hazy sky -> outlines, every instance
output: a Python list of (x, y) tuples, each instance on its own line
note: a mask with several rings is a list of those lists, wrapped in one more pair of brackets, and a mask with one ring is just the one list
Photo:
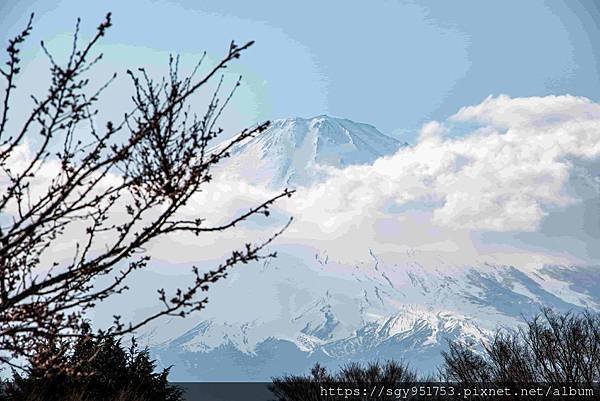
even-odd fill
[[(3, 42), (23, 26), (30, 12), (36, 11), (35, 29), (29, 55), (39, 56), (39, 40), (44, 39), (59, 48), (67, 44), (66, 34), (72, 32), (76, 17), (81, 17), (88, 33), (108, 10), (114, 13), (114, 27), (102, 42), (108, 60), (102, 68), (120, 71), (142, 65), (163, 69), (169, 52), (181, 53), (190, 62), (206, 49), (213, 60), (223, 53), (230, 40), (256, 40), (256, 44), (243, 58), (233, 72), (244, 74), (245, 83), (233, 107), (235, 116), (244, 124), (272, 118), (329, 114), (375, 125), (380, 130), (412, 141), (422, 123), (432, 119), (443, 120), (463, 106), (479, 103), (489, 95), (534, 96), (570, 94), (600, 100), (599, 50), (592, 41), (600, 36), (600, 7), (593, 1), (438, 1), (434, 2), (400, 1), (155, 1), (147, 0), (90, 2), (69, 0), (19, 1), (0, 1), (0, 30)], [(29, 82), (41, 73), (31, 69)]]

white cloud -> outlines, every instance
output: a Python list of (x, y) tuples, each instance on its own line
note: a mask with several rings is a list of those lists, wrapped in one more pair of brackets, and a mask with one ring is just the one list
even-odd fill
[[(414, 146), (400, 149), (395, 155), (379, 159), (372, 165), (327, 170), (328, 180), (299, 190), (294, 197), (279, 202), (271, 219), (257, 218), (227, 233), (200, 237), (180, 235), (158, 241), (148, 248), (153, 256), (172, 263), (185, 263), (222, 257), (237, 244), (266, 238), (283, 224), (287, 215), (294, 215), (295, 221), (282, 241), (323, 247), (352, 258), (354, 253), (364, 256), (365, 248), (372, 247), (385, 251), (400, 252), (410, 249), (456, 253), (470, 257), (479, 257), (483, 248), (472, 239), (480, 233), (495, 233), (509, 237), (519, 233), (537, 233), (546, 218), (553, 213), (587, 201), (570, 185), (575, 171), (579, 178), (600, 161), (600, 106), (584, 98), (561, 96), (518, 98), (500, 96), (486, 98), (481, 104), (462, 108), (446, 122), (431, 122), (424, 125), (419, 140)], [(239, 177), (218, 174), (211, 184), (191, 200), (181, 214), (197, 217), (208, 217), (213, 224), (218, 224), (276, 194), (273, 190), (249, 184)], [(600, 196), (600, 183), (597, 170), (588, 181), (587, 199)], [(452, 127), (458, 124), (474, 122), (481, 126), (462, 136), (453, 136)], [(514, 241), (511, 249), (503, 248), (504, 254), (527, 252)]]
[(419, 133), (419, 141), (424, 141), (430, 139), (436, 139), (448, 132), (447, 127), (437, 121), (432, 121), (423, 125)]
[[(401, 150), (395, 155), (377, 160), (372, 166), (354, 166), (341, 170), (334, 170), (327, 181), (302, 190), (301, 194), (286, 205), (287, 211), (299, 217), (293, 236), (323, 240), (341, 238), (363, 244), (372, 243), (377, 236), (378, 241), (398, 244), (419, 243), (425, 248), (435, 243), (447, 244), (449, 240), (459, 243), (459, 248), (469, 247), (470, 232), (536, 232), (549, 212), (583, 201), (574, 193), (570, 192), (568, 183), (574, 171), (583, 161), (598, 160), (600, 156), (600, 106), (584, 98), (557, 96), (512, 99), (506, 96), (488, 97), (480, 105), (463, 108), (450, 119), (450, 124), (476, 122), (483, 125), (466, 135), (453, 138), (445, 123), (433, 122), (424, 125), (418, 144)], [(397, 238), (382, 238), (382, 233), (375, 230), (381, 221), (386, 221), (384, 227)], [(393, 230), (393, 220), (400, 226)]]
[(501, 95), (497, 97), (490, 96), (478, 105), (463, 107), (449, 120), (456, 121), (476, 121), (493, 126), (506, 128), (515, 127), (541, 127), (555, 125), (559, 125), (570, 122), (595, 120), (600, 118), (600, 110), (598, 105), (583, 97), (576, 97), (572, 95), (536, 97), (512, 98), (506, 95)]

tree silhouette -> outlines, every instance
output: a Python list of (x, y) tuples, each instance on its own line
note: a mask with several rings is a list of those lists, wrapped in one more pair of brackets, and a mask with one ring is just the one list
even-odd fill
[(466, 345), (459, 342), (450, 343), (449, 350), (443, 354), (444, 362), (441, 372), (445, 380), (466, 384), (486, 382), (497, 383), (528, 383), (541, 382), (557, 386), (568, 384), (584, 384), (591, 387), (600, 383), (600, 314), (587, 311), (580, 313), (567, 313), (561, 314), (548, 309), (542, 309), (541, 313), (532, 319), (526, 321), (525, 327), (517, 330), (500, 330), (490, 342), (484, 346), (484, 352), (481, 356)]
[(11, 381), (7, 382), (0, 400), (5, 401), (21, 400), (36, 401), (88, 401), (113, 400), (178, 401), (182, 400), (182, 391), (167, 382), (168, 368), (155, 374), (155, 362), (151, 360), (148, 351), (144, 349), (140, 350), (134, 340), (128, 349), (124, 348), (119, 340), (111, 336), (99, 335), (92, 338), (79, 337), (68, 359), (69, 366), (75, 367), (76, 372), (62, 371), (49, 377), (44, 370), (32, 368), (26, 377), (16, 372)]
[[(8, 124), (16, 77), (20, 72), (20, 47), (31, 33), (33, 14), (25, 29), (8, 43), (6, 66), (0, 69), (5, 83), (0, 125), (0, 360), (14, 366), (23, 366), (17, 360), (48, 372), (60, 371), (78, 338), (90, 335), (85, 313), (109, 296), (126, 291), (131, 272), (146, 268), (150, 257), (143, 250), (149, 242), (176, 232), (198, 235), (228, 230), (254, 215), (268, 215), (270, 206), (277, 200), (291, 195), (293, 191), (286, 190), (221, 225), (209, 226), (204, 215), (185, 220), (178, 211), (210, 182), (212, 167), (226, 157), (231, 147), (266, 130), (268, 122), (244, 130), (215, 152), (208, 144), (223, 131), (215, 125), (240, 82), (221, 100), (223, 76), (219, 73), (251, 46), (252, 42), (239, 46), (232, 42), (225, 56), (203, 75), (199, 74), (204, 56), (190, 75), (180, 78), (178, 57), (169, 58), (169, 75), (157, 82), (142, 68), (136, 72), (126, 71), (133, 85), (133, 105), (120, 121), (96, 127), (99, 111), (94, 108), (104, 90), (114, 78), (92, 90), (90, 72), (103, 56), (94, 54), (94, 47), (112, 25), (109, 13), (89, 41), (80, 46), (79, 20), (74, 33), (72, 50), (65, 63), (60, 64), (41, 42), (49, 61), (51, 82), (44, 97), (33, 97), (33, 108), (21, 124)], [(213, 283), (225, 277), (229, 268), (237, 264), (274, 256), (262, 251), (281, 231), (262, 242), (246, 244), (213, 269), (204, 273), (193, 266), (194, 280), (186, 287), (172, 290), (157, 289), (162, 308), (138, 321), (123, 322), (118, 315), (107, 335), (116, 336), (131, 332), (162, 316), (184, 316), (205, 306), (207, 299), (202, 293)], [(199, 116), (190, 109), (190, 98), (214, 80), (219, 83), (206, 109)], [(76, 238), (69, 261), (53, 256), (53, 249), (67, 233)], [(22, 157), (25, 146), (30, 146), (28, 157)]]
[[(278, 401), (316, 401), (325, 399), (338, 400), (352, 399), (357, 400), (391, 400), (399, 398), (397, 394), (379, 393), (380, 388), (391, 389), (402, 387), (409, 387), (417, 381), (417, 374), (407, 364), (390, 360), (382, 364), (375, 362), (365, 365), (357, 363), (350, 363), (340, 368), (338, 372), (331, 373), (317, 363), (311, 370), (311, 374), (306, 376), (289, 375), (273, 379), (270, 389)], [(372, 388), (378, 390), (371, 393)]]

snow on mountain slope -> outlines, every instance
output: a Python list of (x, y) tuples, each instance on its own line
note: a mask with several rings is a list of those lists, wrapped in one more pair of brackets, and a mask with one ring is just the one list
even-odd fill
[[(209, 308), (186, 320), (186, 327), (164, 324), (155, 330), (161, 334), (152, 351), (163, 366), (173, 365), (170, 376), (175, 380), (264, 380), (287, 373), (306, 373), (316, 361), (332, 368), (351, 361), (404, 359), (424, 373), (434, 372), (441, 362), (441, 353), (449, 340), (465, 341), (479, 347), (499, 326), (514, 327), (522, 322), (522, 316), (532, 316), (544, 305), (560, 311), (587, 309), (600, 310), (600, 266), (552, 264), (531, 260), (524, 266), (481, 256), (468, 262), (459, 251), (395, 250), (372, 248), (359, 240), (352, 243), (352, 261), (337, 259), (325, 240), (317, 246), (288, 241), (272, 246), (278, 254), (277, 259), (233, 269), (229, 277), (211, 288)], [(287, 186), (308, 186), (326, 175), (326, 168), (372, 163), (379, 157), (392, 154), (403, 145), (367, 125), (324, 116), (314, 118), (277, 120), (265, 133), (236, 147), (220, 169), (255, 184), (265, 184), (275, 189)]]
[(402, 144), (395, 139), (382, 134), (372, 126), (343, 119), (326, 116), (320, 116), (309, 119), (294, 118), (275, 120), (267, 130), (254, 138), (234, 147), (231, 152), (231, 159), (223, 163), (227, 171), (245, 179), (252, 183), (266, 183), (273, 187), (304, 185), (311, 183), (323, 176), (323, 169), (329, 167), (345, 167), (351, 165), (368, 164), (380, 157), (393, 154)]
[[(447, 340), (461, 340), (478, 346), (499, 326), (513, 327), (521, 322), (521, 315), (533, 315), (543, 305), (563, 311), (585, 308), (600, 309), (600, 296), (592, 289), (583, 292), (573, 277), (574, 270), (563, 267), (544, 266), (523, 271), (511, 266), (485, 264), (470, 266), (433, 262), (432, 255), (420, 253), (383, 257), (372, 251), (354, 265), (347, 265), (311, 252), (307, 247), (279, 246), (277, 259), (233, 271), (228, 280), (220, 282), (211, 290), (209, 307), (200, 314), (195, 326), (154, 348), (155, 355), (164, 366), (174, 365), (172, 375), (179, 380), (266, 380), (275, 375), (306, 372), (315, 361), (331, 367), (352, 361), (384, 360), (389, 358), (404, 359), (423, 372), (433, 372), (441, 361), (441, 351), (445, 349)], [(600, 280), (600, 267), (588, 267), (586, 279)], [(561, 297), (554, 294), (557, 281), (564, 285)]]

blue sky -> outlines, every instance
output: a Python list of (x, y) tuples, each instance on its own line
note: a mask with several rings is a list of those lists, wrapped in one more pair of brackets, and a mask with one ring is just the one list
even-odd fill
[[(256, 40), (256, 44), (232, 71), (244, 75), (244, 86), (233, 105), (232, 115), (241, 125), (273, 118), (327, 114), (372, 124), (384, 132), (413, 141), (419, 126), (431, 119), (443, 120), (463, 106), (479, 103), (489, 95), (532, 96), (571, 94), (598, 100), (600, 92), (598, 49), (592, 42), (600, 36), (600, 7), (592, 1), (501, 1), (496, 2), (454, 1), (304, 1), (300, 2), (264, 1), (152, 1), (148, 0), (87, 2), (67, 0), (5, 1), (0, 4), (0, 30), (4, 41), (22, 27), (31, 11), (36, 11), (35, 29), (29, 55), (40, 56), (38, 42), (42, 39), (61, 47), (79, 15), (89, 32), (108, 10), (114, 13), (114, 27), (104, 40), (102, 50), (108, 55), (104, 70), (112, 69), (122, 73), (125, 69), (142, 65), (163, 69), (169, 52), (180, 53), (191, 62), (205, 50), (214, 60), (223, 53), (229, 41)], [(39, 70), (31, 69), (27, 82), (37, 82)]]

